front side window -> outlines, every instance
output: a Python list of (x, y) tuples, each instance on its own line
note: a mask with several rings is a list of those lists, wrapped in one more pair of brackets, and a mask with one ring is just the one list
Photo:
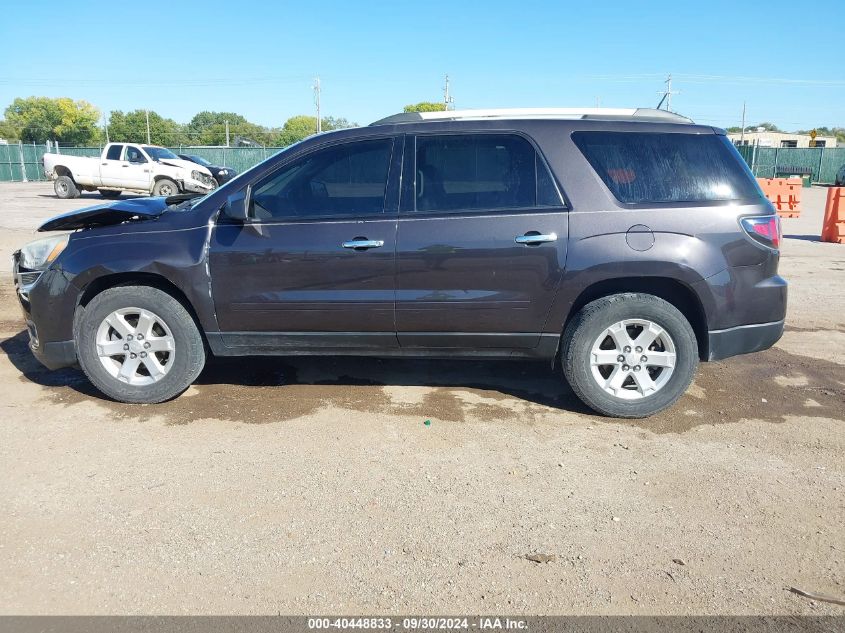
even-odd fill
[(757, 186), (737, 151), (726, 137), (714, 134), (655, 133), (635, 132), (574, 132), (572, 137), (577, 146), (617, 200), (624, 203), (664, 203), (751, 200), (760, 196)]
[(120, 160), (122, 150), (124, 146), (119, 144), (109, 146), (106, 157), (107, 160)]
[(420, 135), (416, 140), (416, 169), (414, 203), (410, 210), (420, 212), (437, 212), (480, 211), (525, 208), (540, 206), (561, 206), (561, 200), (546, 167), (531, 144), (523, 137), (512, 134)]
[(388, 138), (347, 143), (315, 151), (285, 166), (254, 186), (251, 197), (252, 217), (259, 219), (292, 219), (319, 216), (364, 216), (382, 213), (393, 141)]
[(131, 146), (127, 146), (126, 151), (126, 160), (132, 163), (144, 163), (148, 161), (138, 147)]

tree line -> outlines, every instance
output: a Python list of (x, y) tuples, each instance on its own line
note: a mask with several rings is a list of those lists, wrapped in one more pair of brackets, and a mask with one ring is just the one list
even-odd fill
[[(90, 103), (65, 98), (29, 97), (16, 99), (5, 109), (4, 117), (0, 122), (0, 139), (42, 144), (50, 140), (65, 146), (82, 146), (101, 145), (108, 141), (147, 143), (147, 119), (149, 119), (150, 142), (157, 145), (170, 146), (195, 145), (226, 145), (226, 127), (228, 122), (230, 144), (284, 147), (315, 133), (317, 128), (316, 116), (299, 115), (289, 118), (282, 126), (274, 128), (253, 123), (237, 113), (204, 111), (197, 114), (185, 125), (151, 110), (111, 111), (105, 125), (99, 110)], [(357, 126), (345, 118), (323, 117), (320, 128), (324, 131)]]
[[(818, 136), (827, 137), (834, 137), (840, 142), (845, 143), (845, 127), (834, 127), (821, 126), (813, 128)], [(787, 132), (771, 122), (763, 122), (755, 125), (749, 125), (745, 127), (746, 133), (758, 131), (758, 128), (766, 131), (779, 133)], [(727, 127), (726, 131), (730, 133), (738, 133), (742, 132), (742, 128), (738, 126)], [(808, 129), (806, 130), (797, 130), (794, 134), (801, 134), (808, 135), (812, 131)]]
[[(84, 146), (101, 145), (108, 141), (147, 143), (147, 120), (149, 120), (149, 141), (153, 144), (167, 146), (212, 145), (225, 145), (227, 140), (226, 129), (228, 123), (229, 145), (250, 145), (285, 147), (315, 133), (317, 129), (317, 117), (303, 114), (291, 117), (279, 127), (268, 127), (253, 123), (237, 113), (204, 111), (197, 114), (186, 124), (181, 124), (156, 112), (139, 109), (126, 112), (118, 110), (111, 111), (105, 124), (98, 108), (85, 101), (75, 101), (69, 98), (28, 97), (15, 99), (5, 110), (4, 117), (0, 122), (0, 138), (13, 142), (35, 143), (44, 144), (49, 140), (65, 146)], [(321, 130), (326, 131), (358, 126), (343, 117), (330, 117), (321, 118)], [(441, 103), (421, 102), (405, 106), (405, 112), (441, 110), (446, 108)]]

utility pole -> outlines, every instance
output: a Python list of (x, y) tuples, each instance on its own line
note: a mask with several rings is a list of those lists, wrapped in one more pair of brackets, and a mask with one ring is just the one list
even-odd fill
[(448, 74), (445, 75), (444, 96), (444, 110), (454, 110), (454, 97), (450, 95), (450, 80)]
[(151, 144), (150, 126), (149, 119), (149, 111), (145, 109), (146, 124), (146, 128), (147, 144)]
[(229, 126), (229, 122), (227, 119), (225, 122), (225, 131), (226, 143), (226, 147), (230, 147), (230, 139)]
[(743, 101), (742, 116), (741, 128), (740, 145), (742, 145), (744, 140), (745, 127), (746, 117), (746, 103), (747, 102)]
[(109, 138), (108, 126), (108, 122), (104, 113), (103, 115), (103, 124), (105, 134), (105, 138), (107, 145), (110, 141)]
[(316, 108), (316, 116), (317, 120), (316, 127), (316, 132), (321, 134), (321, 105), (320, 101), (321, 97), (321, 90), (320, 79), (318, 75), (314, 81), (313, 87), (314, 93), (314, 100)]
[(662, 97), (660, 101), (657, 106), (657, 109), (661, 109), (665, 101), (665, 108), (667, 111), (671, 111), (671, 99), (672, 95), (680, 94), (680, 92), (673, 92), (671, 88), (672, 88), (672, 77), (670, 73), (664, 83), (666, 84), (666, 90), (657, 94), (662, 94)]

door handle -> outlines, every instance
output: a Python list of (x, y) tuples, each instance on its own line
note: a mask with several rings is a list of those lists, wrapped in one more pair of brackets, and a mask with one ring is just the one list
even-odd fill
[(515, 242), (519, 244), (532, 245), (543, 243), (553, 242), (558, 239), (557, 233), (541, 234), (534, 231), (530, 231), (523, 235), (517, 236), (515, 238)]
[(362, 250), (381, 247), (385, 244), (383, 240), (371, 240), (363, 238), (355, 238), (355, 239), (348, 241), (342, 243), (342, 247), (347, 249)]

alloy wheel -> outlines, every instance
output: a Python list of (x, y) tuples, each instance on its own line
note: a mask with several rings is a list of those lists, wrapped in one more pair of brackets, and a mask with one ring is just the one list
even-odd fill
[(603, 331), (593, 343), (590, 354), (590, 365), (592, 376), (601, 388), (610, 395), (627, 400), (642, 399), (660, 391), (668, 382), (673, 374), (677, 359), (675, 344), (666, 330), (653, 321), (642, 319), (627, 319), (615, 323)]
[(102, 365), (110, 375), (120, 381), (133, 386), (144, 386), (157, 382), (166, 376), (172, 367), (175, 355), (175, 340), (170, 329), (161, 317), (146, 309), (130, 307), (113, 311), (103, 320), (97, 330), (96, 339), (97, 354)]

